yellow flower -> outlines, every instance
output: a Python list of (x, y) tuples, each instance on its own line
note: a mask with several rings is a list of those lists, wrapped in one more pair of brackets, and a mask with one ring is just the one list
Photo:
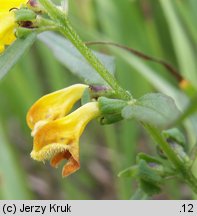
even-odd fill
[(62, 172), (62, 176), (67, 176), (76, 171), (80, 167), (79, 158), (79, 139), (84, 129), (88, 122), (94, 118), (98, 117), (100, 113), (97, 102), (91, 102), (84, 105), (65, 117), (49, 122), (40, 128), (36, 133), (34, 137), (34, 143), (33, 150), (31, 153), (31, 157), (36, 160), (41, 161), (47, 160), (51, 159), (51, 165), (55, 167), (64, 159), (67, 159), (68, 161), (64, 166)]
[(79, 160), (79, 139), (88, 122), (94, 118), (98, 117), (100, 113), (97, 102), (90, 102), (82, 106), (73, 112), (67, 115), (70, 111), (75, 103), (81, 98), (85, 90), (89, 86), (81, 84), (76, 84), (64, 89), (55, 92), (47, 95), (41, 98), (32, 106), (28, 112), (27, 117), (27, 122), (29, 126), (32, 130), (32, 135), (34, 139), (33, 149), (31, 153), (32, 158), (39, 161), (43, 161), (51, 159), (51, 166), (56, 167), (63, 159), (67, 159), (68, 161), (64, 167), (62, 173), (63, 176), (67, 176), (79, 169), (80, 165)]
[(23, 4), (25, 4), (29, 1), (27, 0), (0, 0), (0, 53), (4, 51), (5, 47), (5, 45), (9, 45), (15, 40), (14, 29), (16, 26), (14, 13), (11, 11), (9, 11), (13, 8), (18, 8)]

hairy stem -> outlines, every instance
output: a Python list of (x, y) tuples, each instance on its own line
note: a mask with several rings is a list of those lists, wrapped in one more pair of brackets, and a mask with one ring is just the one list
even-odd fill
[(66, 14), (61, 11), (57, 8), (55, 6), (51, 1), (47, 0), (39, 0), (40, 2), (53, 20), (57, 22), (57, 24), (59, 27), (59, 31), (70, 40), (92, 66), (108, 84), (114, 90), (117, 97), (123, 99), (128, 100), (132, 99), (130, 93), (126, 91), (119, 85), (114, 77), (105, 67), (97, 58), (90, 49), (86, 46), (72, 27), (67, 18)]

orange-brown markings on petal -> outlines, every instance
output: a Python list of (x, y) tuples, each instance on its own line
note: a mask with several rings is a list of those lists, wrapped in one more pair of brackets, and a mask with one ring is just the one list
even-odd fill
[(64, 165), (62, 172), (62, 176), (64, 177), (68, 176), (73, 173), (77, 171), (80, 167), (80, 165), (79, 161), (75, 160), (72, 156), (68, 159), (70, 160)]
[(57, 167), (60, 162), (65, 159), (69, 160), (69, 159), (71, 156), (70, 152), (67, 150), (64, 151), (57, 154), (52, 158), (50, 162), (51, 166), (56, 167)]
[(63, 152), (61, 152), (56, 155), (51, 159), (50, 163), (52, 167), (57, 167), (62, 160), (66, 159), (68, 160), (64, 166), (62, 172), (62, 176), (65, 177), (73, 173), (79, 169), (80, 168), (80, 164), (79, 161), (76, 160), (68, 150), (67, 150)]

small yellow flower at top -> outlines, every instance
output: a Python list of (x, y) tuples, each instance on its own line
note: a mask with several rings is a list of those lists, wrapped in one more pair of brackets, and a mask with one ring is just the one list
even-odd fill
[(14, 34), (14, 30), (17, 25), (15, 21), (15, 16), (13, 11), (11, 10), (14, 8), (21, 8), (19, 7), (23, 4), (25, 4), (29, 1), (27, 0), (0, 0), (0, 52), (1, 54), (4, 50), (6, 45), (9, 45), (16, 39)]
[(32, 134), (34, 138), (33, 150), (31, 153), (31, 157), (36, 160), (40, 161), (51, 160), (51, 164), (54, 168), (64, 159), (68, 160), (64, 166), (62, 172), (62, 176), (67, 176), (79, 169), (80, 165), (79, 158), (79, 139), (88, 122), (95, 118), (99, 117), (100, 113), (99, 107), (97, 102), (90, 102), (82, 106), (76, 110), (68, 114), (71, 109), (76, 102), (81, 98), (85, 90), (88, 86), (81, 84), (77, 84), (61, 90), (55, 92), (47, 95), (38, 100), (30, 109), (27, 115), (27, 122), (29, 126), (32, 130)]

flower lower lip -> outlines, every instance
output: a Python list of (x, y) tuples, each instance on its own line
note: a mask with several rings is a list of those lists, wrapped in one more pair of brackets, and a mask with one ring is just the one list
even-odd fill
[(31, 153), (31, 157), (36, 160), (39, 161), (49, 160), (56, 155), (61, 152), (63, 152), (69, 149), (69, 146), (65, 146), (64, 144), (57, 143), (53, 143), (43, 147), (42, 149), (38, 151), (34, 150)]
[(74, 158), (73, 157), (69, 150), (69, 146), (66, 146), (66, 149), (64, 144), (54, 143), (52, 144), (50, 144), (42, 148), (41, 150), (37, 151), (33, 150), (31, 153), (31, 157), (36, 160), (40, 161), (51, 160), (51, 166), (56, 167), (58, 166), (59, 162), (60, 162), (64, 159), (68, 160), (67, 161), (67, 162), (64, 166), (62, 172), (62, 176), (65, 177), (71, 174), (76, 171), (80, 168), (80, 164), (79, 161)]

